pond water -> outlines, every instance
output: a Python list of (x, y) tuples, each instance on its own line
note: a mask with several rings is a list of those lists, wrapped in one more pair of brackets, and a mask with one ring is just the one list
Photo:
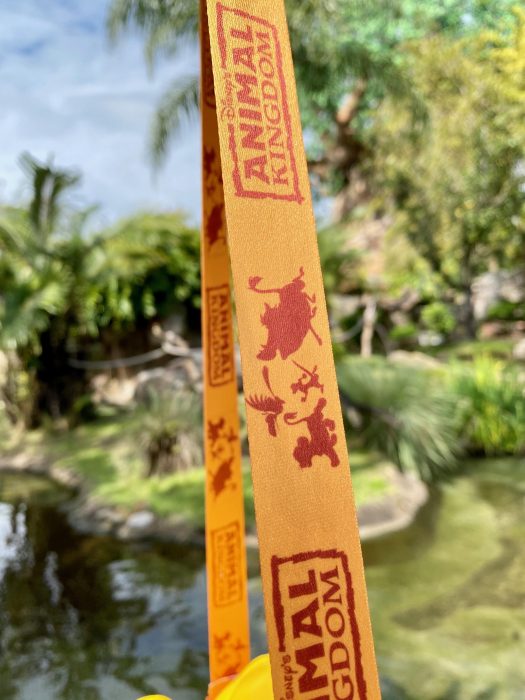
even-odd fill
[[(177, 700), (203, 700), (207, 683), (204, 553), (197, 549), (161, 544), (124, 545), (108, 538), (81, 536), (70, 529), (60, 508), (70, 496), (40, 478), (0, 475), (0, 693), (3, 700), (134, 700), (145, 693), (162, 692)], [(465, 474), (436, 493), (411, 529), (364, 545), (366, 571), (384, 700), (525, 700), (525, 460), (473, 464)], [(264, 621), (256, 557), (253, 553), (249, 559), (253, 654), (265, 651)]]

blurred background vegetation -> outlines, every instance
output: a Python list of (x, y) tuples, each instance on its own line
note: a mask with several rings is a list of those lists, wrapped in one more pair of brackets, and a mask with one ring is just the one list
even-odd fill
[[(525, 697), (525, 678), (512, 666), (524, 641), (525, 561), (518, 554), (525, 478), (525, 8), (513, 0), (374, 0), (370, 2), (286, 0), (313, 195), (330, 208), (331, 217), (320, 225), (319, 240), (342, 401), (359, 506), (389, 501), (393, 469), (426, 483), (431, 498), (403, 537), (364, 546), (385, 700), (512, 700)], [(54, 574), (66, 608), (74, 610), (86, 658), (80, 668), (54, 648), (48, 664), (65, 663), (71, 676), (65, 685), (56, 674), (49, 687), (62, 698), (97, 698), (101, 659), (88, 653), (98, 634), (103, 648), (118, 648), (109, 675), (128, 689), (111, 691), (115, 699), (155, 688), (189, 700), (202, 696), (206, 676), (204, 643), (197, 624), (189, 647), (180, 644), (184, 616), (172, 620), (173, 597), (185, 601), (193, 624), (202, 586), (202, 561), (191, 548), (164, 551), (154, 544), (131, 553), (114, 539), (157, 538), (172, 527), (189, 541), (202, 526), (201, 388), (199, 234), (180, 213), (140, 212), (102, 231), (90, 225), (95, 207), (79, 210), (71, 205), (70, 191), (81, 186), (81, 167), (74, 172), (23, 153), (19, 162), (31, 194), (23, 205), (0, 202), (0, 468), (38, 465), (41, 471), (65, 470), (82, 497), (41, 497), (47, 487), (32, 483), (20, 494), (11, 481), (0, 482), (0, 499), (9, 509), (10, 537), (32, 547), (40, 527), (47, 537), (32, 561), (6, 554), (0, 609), (12, 636), (3, 638), (7, 660), (17, 655), (15, 640), (28, 658), (37, 652), (21, 636), (20, 610), (50, 595), (42, 581), (21, 604), (15, 593), (22, 577), (38, 578), (34, 563), (54, 552), (59, 561)], [(184, 0), (113, 0), (108, 9), (108, 34), (113, 42), (129, 31), (142, 33), (148, 65), (171, 60), (197, 33), (197, 3)], [(187, 120), (198, 119), (198, 74), (178, 78), (161, 98), (151, 128), (149, 153), (160, 178), (165, 156)], [(100, 595), (108, 608), (117, 600), (128, 601), (111, 628), (92, 629), (81, 620), (91, 604), (87, 592), (77, 601), (63, 557), (79, 546), (99, 552), (78, 564), (90, 579), (108, 575)], [(177, 658), (176, 673), (124, 642), (144, 633), (169, 634), (152, 609), (151, 589), (156, 586), (172, 628), (170, 653)], [(0, 659), (0, 675), (12, 698), (34, 697), (23, 668), (11, 673)], [(133, 593), (120, 593), (108, 570), (130, 560)], [(255, 562), (252, 566), (254, 625), (263, 628)], [(88, 534), (82, 540), (60, 520), (63, 512)], [(22, 505), (33, 518), (22, 535), (16, 519)], [(246, 482), (248, 523), (253, 528), (250, 484)], [(64, 622), (56, 610), (46, 614), (58, 631)], [(492, 568), (503, 572), (495, 594)], [(264, 632), (255, 633), (255, 647), (264, 648)], [(130, 670), (136, 662), (143, 671), (141, 681)], [(473, 555), (487, 535), (485, 555)], [(475, 600), (476, 579), (486, 599)], [(51, 534), (44, 522), (60, 522)], [(478, 660), (469, 657), (473, 638)], [(145, 608), (129, 611), (140, 598)]]

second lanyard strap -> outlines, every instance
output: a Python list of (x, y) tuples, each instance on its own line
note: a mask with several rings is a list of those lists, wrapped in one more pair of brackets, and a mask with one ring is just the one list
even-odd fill
[(247, 665), (250, 656), (245, 539), (245, 527), (237, 385), (233, 337), (230, 274), (220, 152), (205, 4), (201, 2), (201, 76), (203, 225), (201, 239), (202, 311), (204, 383), (204, 414), (206, 481), (206, 540), (210, 674), (209, 700), (213, 700), (224, 686)]

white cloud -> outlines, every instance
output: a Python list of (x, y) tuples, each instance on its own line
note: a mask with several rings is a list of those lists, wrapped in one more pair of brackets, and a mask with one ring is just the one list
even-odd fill
[(85, 178), (77, 199), (83, 205), (97, 203), (101, 205), (102, 221), (107, 223), (140, 209), (157, 208), (168, 209), (183, 208), (198, 222), (200, 205), (200, 158), (199, 131), (197, 123), (189, 124), (175, 143), (166, 167), (154, 177), (147, 159), (147, 137), (154, 106), (163, 89), (178, 75), (196, 71), (198, 62), (196, 47), (187, 47), (175, 61), (163, 62), (152, 81), (145, 70), (141, 39), (135, 36), (124, 40), (114, 49), (109, 49), (104, 24), (109, 0), (2, 0), (0, 7), (0, 174), (0, 200), (15, 201), (23, 197), (22, 176), (17, 164), (19, 154), (26, 150), (42, 160), (53, 154), (56, 164), (80, 168)]

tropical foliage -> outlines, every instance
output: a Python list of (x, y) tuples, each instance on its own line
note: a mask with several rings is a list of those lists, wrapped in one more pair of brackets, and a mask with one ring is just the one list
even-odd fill
[[(505, 32), (488, 32), (460, 42), (437, 36), (408, 47), (412, 81), (427, 106), (428, 122), (424, 130), (413, 124), (411, 114), (390, 100), (385, 101), (377, 116), (374, 166), (379, 190), (390, 194), (396, 236), (405, 236), (428, 265), (427, 274), (434, 273), (441, 281), (442, 287), (461, 291), (469, 302), (473, 278), (493, 266), (511, 267), (522, 256), (525, 244), (525, 172), (523, 168), (523, 156), (525, 152), (525, 92), (523, 80), (525, 73), (525, 13), (517, 10), (514, 28)], [(465, 317), (470, 333), (474, 333), (472, 312)]]
[(147, 463), (147, 477), (164, 475), (187, 470), (202, 464), (202, 436), (201, 429), (202, 421), (200, 400), (197, 394), (186, 391), (174, 391), (167, 390), (150, 392), (147, 402), (141, 408), (139, 413), (138, 430), (139, 441), (144, 450)]
[[(425, 107), (413, 85), (405, 54), (400, 49), (406, 42), (442, 34), (453, 36), (472, 34), (481, 27), (492, 27), (507, 19), (513, 0), (476, 0), (467, 4), (464, 0), (448, 0), (444, 3), (421, 3), (416, 0), (375, 0), (365, 3), (354, 0), (338, 0), (328, 3), (317, 0), (287, 0), (286, 6), (303, 120), (308, 133), (312, 167), (320, 182), (339, 195), (337, 213), (342, 218), (361, 200), (366, 189), (361, 166), (371, 147), (370, 130), (378, 104), (388, 95), (407, 104), (414, 118), (423, 116)], [(198, 1), (193, 0), (113, 0), (108, 15), (108, 30), (112, 39), (117, 40), (125, 30), (137, 29), (144, 35), (146, 60), (151, 69), (158, 61), (175, 56), (188, 41), (196, 37), (198, 25)], [(182, 123), (197, 111), (198, 77), (196, 72), (174, 81), (161, 99), (152, 125), (151, 150), (155, 161), (159, 163), (165, 155), (170, 141)]]
[(437, 480), (452, 473), (462, 452), (455, 397), (443, 387), (442, 382), (422, 371), (389, 362), (380, 358), (367, 359), (352, 357), (341, 362), (337, 371), (344, 403), (363, 417), (362, 434), (367, 445), (382, 451), (402, 470), (418, 473), (426, 482)]
[(197, 233), (185, 225), (181, 216), (176, 214), (142, 215), (123, 222), (110, 231), (92, 233), (85, 230), (92, 210), (77, 212), (68, 207), (66, 197), (70, 189), (79, 183), (80, 175), (37, 162), (26, 154), (21, 162), (30, 179), (32, 196), (27, 208), (0, 208), (0, 347), (15, 353), (22, 365), (17, 372), (19, 380), (15, 395), (20, 391), (20, 382), (32, 384), (32, 399), (27, 418), (31, 423), (38, 422), (42, 412), (57, 418), (71, 411), (88, 389), (85, 373), (72, 365), (71, 360), (90, 356), (90, 339), (117, 341), (120, 334), (147, 327), (152, 321), (178, 311), (183, 314), (198, 304), (199, 284), (199, 246)]
[[(473, 280), (480, 274), (525, 265), (525, 11), (509, 11), (513, 0), (451, 0), (421, 4), (415, 0), (374, 0), (370, 3), (342, 0), (287, 0), (287, 10), (312, 181), (317, 194), (335, 194), (337, 223), (318, 234), (328, 299), (340, 313), (340, 344), (337, 348), (343, 394), (363, 440), (386, 453), (402, 469), (416, 470), (428, 481), (448, 473), (464, 452), (519, 453), (524, 449), (522, 426), (523, 385), (518, 370), (478, 359), (472, 369), (460, 362), (451, 370), (415, 371), (381, 358), (366, 360), (345, 357), (358, 347), (365, 305), (380, 340), (368, 349), (387, 353), (397, 347), (413, 349), (422, 338), (455, 341), (478, 331), (472, 303)], [(94, 209), (75, 210), (70, 194), (79, 184), (81, 174), (23, 156), (21, 163), (32, 193), (24, 206), (0, 206), (0, 359), (5, 365), (1, 402), (12, 422), (22, 416), (33, 426), (48, 415), (55, 419), (87, 411), (91, 395), (86, 368), (92, 362), (149, 350), (153, 325), (174, 315), (186, 332), (198, 329), (200, 296), (198, 235), (178, 213), (139, 213), (102, 231), (96, 231)], [(108, 20), (109, 35), (116, 41), (124, 32), (138, 29), (144, 37), (146, 59), (151, 69), (195, 41), (198, 28), (198, 3), (179, 0), (112, 0)], [(171, 470), (198, 459), (195, 455), (179, 460), (181, 444), (192, 432), (175, 404), (160, 399), (150, 407), (141, 438), (152, 473)], [(152, 152), (159, 163), (183, 121), (194, 117), (198, 94), (197, 73), (176, 79), (159, 103), (152, 130)], [(489, 314), (493, 334), (512, 326), (512, 338), (522, 333), (523, 303), (519, 294), (495, 301)], [(371, 273), (367, 266), (367, 252), (380, 247), (385, 259)], [(351, 228), (366, 242), (369, 230), (373, 240), (357, 250)]]
[(444, 365), (431, 370), (393, 362), (377, 357), (370, 360), (351, 356), (339, 362), (338, 375), (343, 401), (351, 418), (350, 438), (360, 437), (369, 446), (384, 452), (400, 469), (416, 472), (426, 481), (440, 480), (454, 472), (464, 454), (485, 455), (519, 455), (525, 453), (525, 376), (516, 368), (486, 355), (477, 358), (471, 363), (457, 362), (451, 366)]
[(489, 455), (522, 454), (525, 450), (525, 377), (514, 367), (510, 367), (488, 356), (481, 356), (468, 366), (456, 366), (451, 376), (452, 392), (462, 397), (460, 411), (462, 430), (471, 452)]

